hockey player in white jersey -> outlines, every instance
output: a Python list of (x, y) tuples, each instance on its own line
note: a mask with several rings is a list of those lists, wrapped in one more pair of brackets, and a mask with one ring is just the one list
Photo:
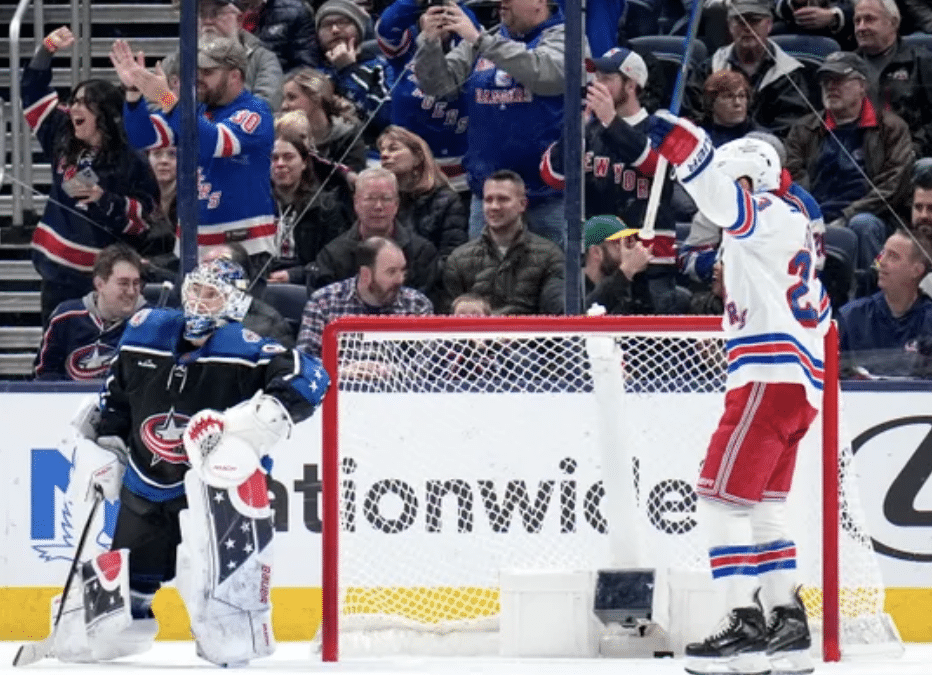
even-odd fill
[(723, 231), (722, 258), (725, 293), (724, 331), (727, 338), (728, 368), (725, 410), (707, 450), (696, 490), (701, 497), (699, 520), (707, 532), (712, 576), (725, 595), (730, 609), (720, 630), (702, 641), (686, 646), (686, 670), (691, 673), (751, 674), (812, 672), (808, 652), (811, 640), (796, 580), (796, 550), (785, 521), (785, 500), (791, 484), (798, 445), (817, 414), (823, 386), (823, 338), (829, 324), (830, 302), (816, 275), (816, 249), (807, 217), (772, 192), (780, 188), (780, 163), (773, 146), (756, 139), (739, 139), (715, 149), (703, 130), (662, 110), (656, 114), (649, 131), (651, 145), (675, 167), (675, 175), (705, 217)]

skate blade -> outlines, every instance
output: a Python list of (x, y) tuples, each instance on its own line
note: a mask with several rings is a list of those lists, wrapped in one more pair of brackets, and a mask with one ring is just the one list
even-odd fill
[(771, 662), (763, 653), (754, 653), (752, 654), (739, 654), (725, 658), (699, 658), (693, 657), (687, 658), (684, 670), (692, 675), (771, 675)]
[(769, 655), (772, 675), (806, 675), (814, 671), (814, 666), (811, 658), (808, 652), (804, 650), (792, 652), (779, 652)]

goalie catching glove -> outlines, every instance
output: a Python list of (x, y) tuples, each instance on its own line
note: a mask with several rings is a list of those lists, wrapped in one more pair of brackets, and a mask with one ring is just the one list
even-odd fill
[(183, 435), (183, 443), (191, 465), (205, 483), (214, 487), (228, 488), (240, 485), (260, 468), (261, 460), (278, 441), (289, 436), (293, 424), (289, 413), (276, 398), (266, 395), (260, 390), (250, 399), (230, 408), (223, 412), (207, 409), (197, 412), (188, 422)]
[(711, 141), (704, 131), (685, 119), (677, 117), (665, 110), (659, 110), (650, 117), (648, 128), (648, 135), (652, 147), (672, 165), (676, 167), (677, 178), (684, 183), (688, 182), (709, 165), (714, 155), (714, 149)]

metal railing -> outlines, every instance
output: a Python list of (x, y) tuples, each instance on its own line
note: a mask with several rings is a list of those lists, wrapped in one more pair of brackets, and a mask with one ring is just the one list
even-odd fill
[(20, 75), (22, 68), (20, 57), (21, 51), (21, 25), (29, 5), (33, 3), (33, 17), (34, 41), (36, 45), (44, 36), (44, 9), (42, 0), (19, 0), (17, 8), (9, 27), (11, 80), (10, 84), (11, 138), (11, 167), (12, 223), (14, 227), (22, 227), (24, 208), (33, 209), (32, 191), (27, 188), (32, 184), (32, 165), (31, 156), (27, 162), (26, 157), (29, 147), (29, 138), (22, 112)]
[[(59, 75), (53, 74), (53, 87), (57, 84), (70, 87), (76, 82), (90, 78), (96, 72), (98, 76), (112, 79), (113, 72), (105, 66), (94, 69), (93, 58), (101, 56), (102, 39), (92, 37), (92, 5), (95, 19), (106, 24), (121, 25), (128, 20), (143, 23), (177, 21), (177, 9), (167, 5), (94, 4), (91, 0), (73, 0), (67, 5), (44, 6), (43, 0), (18, 0), (15, 12), (10, 20), (9, 38), (10, 88), (9, 114), (11, 162), (7, 169), (12, 183), (11, 198), (12, 222), (14, 226), (23, 225), (23, 211), (34, 209), (35, 204), (43, 199), (30, 189), (36, 178), (45, 178), (34, 176), (31, 158), (33, 143), (30, 131), (23, 118), (22, 111), (20, 79), (25, 49), (30, 38), (21, 38), (22, 28), (31, 7), (33, 29), (32, 48), (38, 46), (45, 34), (46, 19), (55, 26), (68, 23), (76, 39), (68, 55), (60, 55), (70, 59), (70, 82), (64, 82), (64, 72)], [(148, 44), (147, 55), (155, 55), (166, 49), (165, 45), (168, 40), (175, 40), (170, 49), (176, 48), (176, 37), (147, 38), (142, 44)], [(131, 19), (127, 19), (127, 11), (132, 11)], [(5, 155), (0, 155), (5, 164)]]

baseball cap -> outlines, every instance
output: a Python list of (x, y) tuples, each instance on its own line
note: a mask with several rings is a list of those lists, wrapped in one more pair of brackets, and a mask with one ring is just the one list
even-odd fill
[(622, 220), (615, 216), (607, 215), (597, 215), (587, 220), (584, 225), (584, 244), (587, 249), (604, 241), (613, 241), (634, 234), (640, 231), (636, 228), (629, 228)]
[(869, 75), (869, 67), (866, 61), (858, 55), (852, 52), (838, 51), (827, 55), (823, 62), (819, 67), (817, 71), (818, 76), (829, 74), (839, 76), (859, 76), (863, 79), (867, 79)]
[(245, 73), (247, 66), (247, 57), (245, 48), (238, 39), (223, 37), (210, 37), (209, 39), (199, 44), (198, 55), (198, 68), (217, 68), (238, 69)]
[(618, 72), (635, 81), (639, 86), (643, 87), (647, 84), (648, 74), (646, 64), (640, 55), (626, 48), (616, 47), (609, 50), (601, 57), (594, 59), (587, 58), (585, 62), (587, 72), (613, 73)]
[(773, 2), (765, 0), (732, 0), (728, 4), (727, 16), (730, 18), (741, 15), (766, 16), (772, 16)]

